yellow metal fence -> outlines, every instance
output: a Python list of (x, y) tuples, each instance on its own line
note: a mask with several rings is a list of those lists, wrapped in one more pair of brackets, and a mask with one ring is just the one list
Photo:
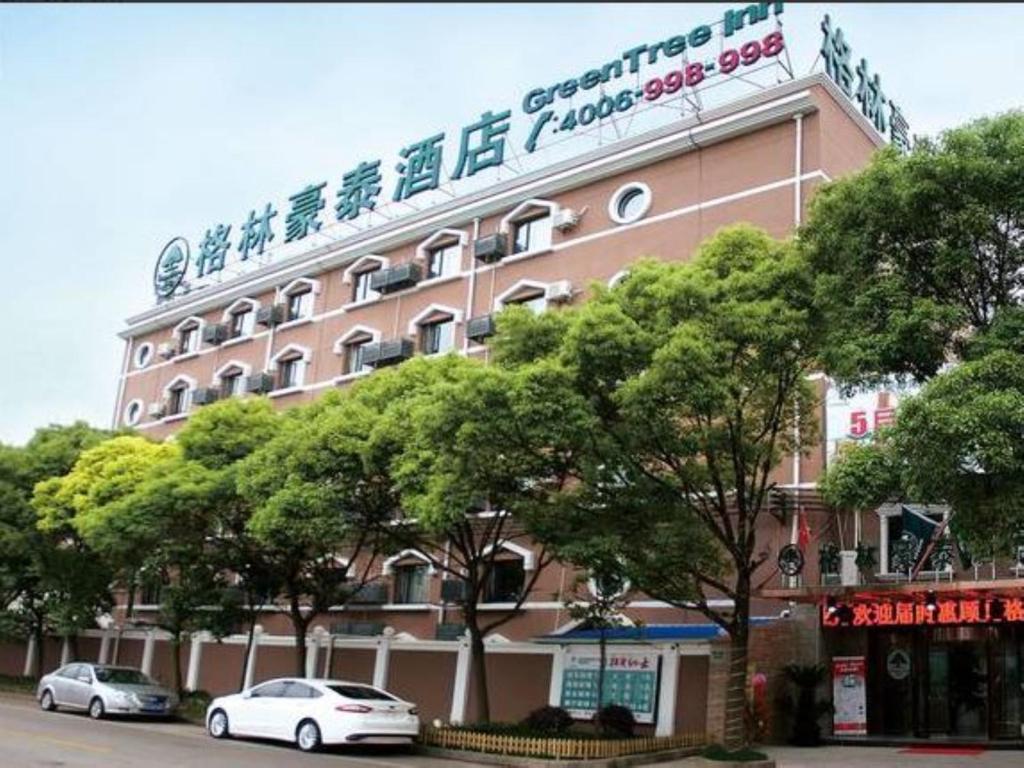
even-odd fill
[(640, 737), (620, 739), (544, 738), (503, 735), (467, 730), (426, 726), (421, 733), (421, 742), (426, 745), (444, 748), (471, 750), (503, 755), (527, 757), (545, 757), (557, 759), (604, 759), (629, 755), (703, 746), (707, 742), (705, 734), (681, 734), (664, 737)]

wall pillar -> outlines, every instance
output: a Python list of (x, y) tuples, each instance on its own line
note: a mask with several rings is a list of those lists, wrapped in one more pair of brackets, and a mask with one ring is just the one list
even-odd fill
[(394, 629), (390, 626), (385, 628), (382, 635), (378, 641), (375, 658), (373, 674), (373, 685), (378, 688), (386, 689), (388, 682), (390, 649), (392, 637), (394, 634)]
[[(143, 656), (142, 654), (141, 669), (142, 673), (150, 677), (152, 673), (153, 660), (155, 645), (155, 629), (148, 629), (144, 639)], [(191, 668), (191, 657), (190, 659), (190, 670)]]
[(256, 662), (263, 629), (261, 625), (257, 624), (253, 630), (253, 640), (246, 666), (244, 682), (243, 688), (248, 689), (253, 685), (256, 667)]
[(558, 645), (552, 657), (551, 675), (549, 689), (549, 696), (548, 700), (549, 706), (560, 707), (561, 703), (564, 669), (569, 648), (565, 645)]
[(678, 690), (679, 660), (679, 655), (677, 646), (673, 645), (661, 649), (661, 670), (660, 674), (661, 682), (658, 703), (658, 709), (655, 736), (669, 736), (673, 734), (675, 727), (675, 715)]
[(23, 676), (27, 677), (31, 677), (37, 666), (37, 661), (39, 656), (35, 633), (29, 635), (26, 650), (23, 671)]
[(457, 660), (453, 688), (453, 695), (450, 722), (454, 724), (460, 724), (464, 722), (468, 697), (472, 650), (469, 644), (469, 639), (467, 635), (460, 639), (457, 654)]
[(311, 636), (307, 636), (306, 641), (307, 649), (305, 675), (306, 678), (312, 678), (316, 677), (317, 664), (323, 636), (327, 634), (325, 628), (319, 625), (314, 628)]
[(192, 634), (190, 638), (190, 649), (185, 686), (186, 690), (191, 691), (198, 690), (201, 665), (201, 660), (203, 644), (207, 637), (205, 632), (198, 632)]
[(69, 639), (66, 635), (63, 639), (61, 649), (61, 653), (59, 665), (63, 666), (67, 664), (71, 661), (71, 644)]
[(726, 695), (728, 684), (730, 651), (729, 642), (712, 642), (709, 661), (706, 721), (706, 731), (712, 741), (720, 742), (724, 739)]
[(111, 633), (109, 629), (104, 629), (102, 635), (98, 654), (97, 663), (102, 664), (107, 663), (110, 647)]
[(336, 638), (333, 634), (329, 634), (327, 638), (327, 646), (323, 668), (323, 679), (330, 679), (332, 675), (333, 656)]

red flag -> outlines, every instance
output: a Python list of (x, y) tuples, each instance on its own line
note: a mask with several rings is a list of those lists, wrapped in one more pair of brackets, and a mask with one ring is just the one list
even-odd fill
[(800, 549), (803, 550), (808, 546), (811, 536), (811, 532), (808, 526), (805, 514), (798, 510), (799, 521), (798, 536), (797, 542)]

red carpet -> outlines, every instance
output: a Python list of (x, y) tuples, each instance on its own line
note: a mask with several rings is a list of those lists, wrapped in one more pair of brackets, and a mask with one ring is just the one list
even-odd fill
[(986, 751), (981, 747), (954, 747), (932, 746), (916, 746), (900, 750), (901, 754), (926, 755), (974, 756), (980, 755)]

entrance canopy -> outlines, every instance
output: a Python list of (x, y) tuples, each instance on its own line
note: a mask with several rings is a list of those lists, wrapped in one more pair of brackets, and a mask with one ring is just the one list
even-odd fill
[[(603, 632), (607, 643), (657, 643), (711, 640), (726, 634), (717, 624), (652, 624), (636, 627), (632, 626), (608, 628)], [(599, 643), (601, 635), (601, 630), (588, 627), (579, 627), (557, 634), (551, 634), (536, 638), (535, 643), (579, 644)], [(777, 619), (773, 617), (751, 617), (750, 624), (754, 627), (766, 624)]]

